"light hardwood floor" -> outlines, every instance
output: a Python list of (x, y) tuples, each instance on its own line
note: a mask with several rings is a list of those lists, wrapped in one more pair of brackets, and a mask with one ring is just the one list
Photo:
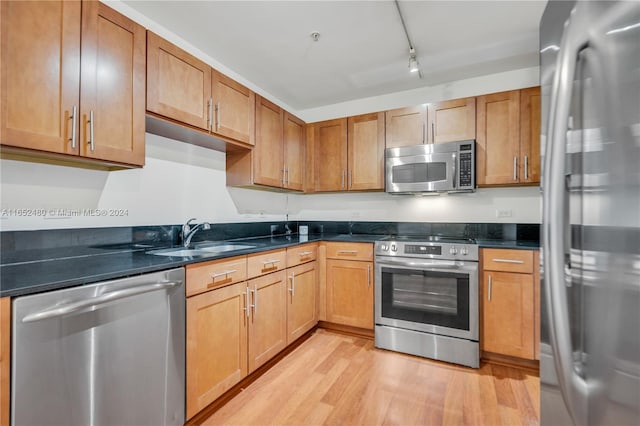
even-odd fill
[(492, 364), (484, 364), (477, 370), (452, 365), (374, 348), (373, 341), (335, 333), (320, 329), (304, 343), (205, 421), (203, 425), (312, 425), (316, 424), (347, 425), (539, 425), (539, 377), (528, 371)]

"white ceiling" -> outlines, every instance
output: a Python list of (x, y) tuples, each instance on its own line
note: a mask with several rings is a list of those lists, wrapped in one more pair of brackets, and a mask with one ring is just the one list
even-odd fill
[[(408, 71), (408, 44), (393, 1), (155, 1), (125, 0), (126, 4), (171, 31), (257, 86), (296, 109), (304, 109), (439, 84), (484, 75), (538, 65), (538, 26), (547, 0), (522, 1), (401, 1), (400, 6), (422, 70), (423, 80)], [(314, 43), (309, 34), (315, 30), (321, 33), (320, 40)]]

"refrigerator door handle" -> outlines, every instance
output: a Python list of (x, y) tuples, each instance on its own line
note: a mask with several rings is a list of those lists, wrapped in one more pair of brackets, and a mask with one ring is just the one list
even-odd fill
[(551, 344), (558, 382), (563, 398), (575, 424), (587, 424), (587, 405), (588, 389), (587, 384), (579, 374), (574, 370), (571, 331), (568, 310), (569, 306), (564, 278), (565, 248), (564, 231), (566, 226), (565, 183), (564, 171), (565, 167), (566, 139), (572, 95), (573, 81), (579, 54), (587, 45), (586, 32), (572, 30), (576, 24), (575, 20), (578, 16), (571, 16), (565, 25), (557, 61), (551, 96), (549, 119), (549, 137), (544, 165), (543, 222), (543, 237), (544, 279), (548, 309)]

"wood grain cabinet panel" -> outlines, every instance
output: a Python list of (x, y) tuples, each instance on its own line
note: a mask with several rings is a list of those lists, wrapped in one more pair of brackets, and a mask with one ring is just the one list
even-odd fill
[(250, 300), (251, 316), (249, 324), (248, 355), (248, 368), (250, 373), (254, 371), (286, 347), (287, 343), (287, 315), (285, 271), (279, 271), (248, 281), (248, 287), (250, 294)]
[(540, 255), (539, 251), (535, 251), (534, 256), (534, 272), (533, 276), (534, 294), (534, 359), (539, 360), (540, 358), (540, 318), (541, 314), (540, 309), (541, 309), (540, 296)]
[(144, 165), (145, 127), (145, 108), (144, 104), (146, 53), (145, 32), (144, 28), (98, 1), (82, 1), (1, 2), (2, 36), (2, 79), (0, 140), (2, 145), (55, 154), (67, 154), (69, 159), (114, 164), (140, 166)]
[(326, 286), (326, 320), (333, 323), (372, 330), (374, 326), (373, 321), (373, 262), (347, 260), (327, 259)]
[(317, 293), (317, 262), (313, 261), (288, 269), (287, 273), (287, 344), (290, 344), (310, 330), (318, 323), (318, 316), (316, 307), (317, 303), (316, 297)]
[(385, 128), (384, 112), (348, 117), (348, 190), (360, 191), (365, 190), (384, 190), (384, 170)]
[(357, 243), (335, 242), (326, 242), (326, 257), (333, 259), (357, 260), (366, 261), (373, 261), (373, 244), (367, 243)]
[(214, 108), (215, 118), (212, 128), (213, 133), (228, 137), (232, 139), (252, 145), (255, 143), (255, 96), (254, 92), (218, 71), (212, 69), (211, 73), (212, 77), (211, 87), (212, 97), (212, 107)]
[(257, 95), (256, 100), (256, 144), (253, 151), (254, 183), (259, 184), (276, 187), (283, 187), (285, 183), (284, 156), (283, 137), (283, 125), (284, 111), (278, 106)]
[(348, 155), (347, 150), (347, 118), (332, 120), (322, 122), (314, 123), (313, 127), (314, 131), (314, 192), (342, 191), (347, 189), (347, 169), (348, 165), (347, 160)]
[(521, 159), (519, 169), (520, 182), (528, 184), (540, 183), (540, 147), (541, 103), (540, 87), (533, 87), (521, 90), (521, 105), (520, 109), (521, 113), (520, 124), (520, 153)]
[(9, 297), (0, 298), (0, 426), (9, 426), (10, 410), (10, 379), (11, 341), (11, 301)]
[(80, 1), (55, 1), (45, 2), (1, 1), (0, 6), (2, 29), (1, 72), (2, 77), (0, 141), (4, 145), (67, 154), (79, 154), (78, 142), (72, 146), (73, 118), (74, 107), (79, 113), (81, 5)]
[(303, 191), (305, 183), (306, 156), (305, 133), (306, 135), (305, 123), (300, 119), (285, 111), (284, 116), (283, 138), (284, 152), (285, 183), (284, 188), (292, 190)]
[(524, 273), (530, 274), (534, 272), (534, 258), (533, 251), (529, 250), (509, 249), (493, 249), (485, 248), (483, 251), (483, 270), (488, 270), (509, 272)]
[(425, 104), (413, 107), (401, 108), (388, 111), (385, 112), (386, 122), (386, 148), (390, 148), (423, 144), (427, 142), (426, 136), (427, 116), (427, 110)]
[(287, 258), (286, 263), (288, 268), (290, 268), (311, 261), (316, 260), (318, 252), (318, 243), (309, 243), (286, 248)]
[(429, 143), (442, 143), (446, 142), (468, 140), (476, 138), (476, 98), (467, 98), (451, 100), (428, 104), (428, 139)]
[(186, 358), (187, 404), (187, 418), (190, 418), (217, 398), (247, 375), (247, 332), (248, 328), (246, 284), (243, 282), (204, 293), (188, 298), (186, 303), (187, 309), (186, 331), (187, 339)]
[(165, 117), (203, 129), (210, 130), (212, 125), (211, 82), (211, 67), (202, 61), (175, 46), (152, 32), (147, 31), (147, 91), (146, 108), (150, 111)]
[(279, 249), (266, 252), (256, 253), (258, 254), (248, 255), (247, 274), (249, 278), (253, 278), (262, 275), (282, 270), (286, 268), (286, 249)]
[(246, 280), (247, 276), (247, 256), (239, 256), (226, 259), (222, 259), (187, 265), (186, 268), (186, 295), (187, 297), (219, 287), (237, 283)]

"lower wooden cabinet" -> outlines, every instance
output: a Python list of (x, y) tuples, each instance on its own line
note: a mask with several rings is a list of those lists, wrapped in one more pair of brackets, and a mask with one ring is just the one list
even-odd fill
[(250, 302), (248, 348), (248, 363), (249, 373), (254, 371), (286, 347), (287, 343), (287, 315), (285, 271), (279, 271), (248, 281), (248, 289), (250, 296)]
[(246, 281), (197, 295), (186, 300), (187, 316), (186, 333), (187, 337), (186, 360), (187, 402), (187, 419), (192, 417), (247, 375), (247, 334), (249, 323), (247, 315)]
[(11, 321), (11, 302), (9, 297), (0, 299), (0, 426), (9, 426), (10, 406), (10, 343)]
[(367, 261), (358, 261), (335, 259), (327, 259), (326, 282), (326, 318), (328, 322), (372, 330), (374, 326), (373, 319), (373, 262)]
[(287, 269), (288, 290), (287, 288), (287, 345), (293, 342), (315, 326), (318, 321), (318, 317), (316, 308), (317, 276), (317, 262), (314, 261)]
[(483, 351), (530, 360), (538, 359), (539, 322), (539, 274), (535, 274), (535, 269), (539, 268), (537, 252), (525, 250), (483, 249), (482, 295), (482, 326), (481, 347)]

